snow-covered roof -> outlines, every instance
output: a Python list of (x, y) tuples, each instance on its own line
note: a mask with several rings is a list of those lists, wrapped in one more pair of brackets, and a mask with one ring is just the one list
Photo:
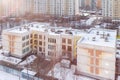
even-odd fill
[(29, 32), (25, 29), (23, 28), (22, 27), (20, 31), (20, 28), (16, 28), (18, 29), (13, 29), (8, 32), (15, 33), (24, 33)]
[(10, 63), (15, 65), (21, 62), (21, 59), (20, 59), (13, 57), (9, 57), (8, 55), (8, 57), (2, 54), (4, 52), (8, 52), (6, 51), (0, 50), (0, 60), (3, 61)]
[(95, 45), (99, 46), (110, 47), (115, 48), (116, 44), (116, 34), (117, 36), (116, 30), (100, 29), (91, 29), (90, 31), (89, 29), (89, 34), (86, 34), (78, 43), (84, 44)]
[(20, 72), (28, 74), (33, 76), (36, 75), (37, 72), (28, 70), (26, 69), (24, 69)]
[(64, 80), (75, 80), (76, 77), (76, 80), (95, 80), (84, 76), (78, 75), (74, 75), (74, 71), (71, 69), (61, 67), (60, 63), (56, 63), (58, 64), (55, 64), (54, 68), (51, 70), (49, 72), (47, 75), (49, 76), (53, 76), (52, 74), (52, 70), (54, 71), (54, 76), (56, 78), (60, 80), (62, 80), (64, 77)]
[(26, 60), (25, 60), (18, 65), (26, 65), (34, 61), (37, 57), (34, 55), (32, 55), (28, 57), (27, 56)]
[(53, 27), (49, 25), (51, 24), (43, 23), (39, 23), (35, 22), (37, 23), (31, 23), (23, 25), (22, 26), (17, 28), (18, 27), (14, 28), (13, 28), (5, 31), (8, 31), (6, 32), (17, 33), (21, 34), (33, 31), (43, 32), (47, 34), (47, 33), (51, 35), (77, 35), (84, 32), (85, 31), (70, 28), (60, 27)]
[(90, 25), (94, 22), (93, 21), (97, 19), (97, 17), (92, 17), (86, 21), (86, 25)]

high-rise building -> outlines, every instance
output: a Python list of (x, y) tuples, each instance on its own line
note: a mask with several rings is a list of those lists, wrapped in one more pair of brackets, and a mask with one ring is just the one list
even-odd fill
[(112, 0), (102, 0), (102, 15), (105, 17), (112, 17), (112, 11), (113, 5), (112, 4)]
[(34, 0), (34, 11), (32, 12), (39, 14), (46, 14), (50, 15), (48, 14), (53, 15), (60, 16), (65, 15), (69, 16), (78, 14), (79, 10), (78, 0)]
[(92, 10), (101, 9), (101, 0), (79, 0), (79, 8), (82, 9)]
[(112, 17), (115, 19), (120, 19), (120, 0), (113, 0), (113, 12), (111, 13), (113, 13)]
[(102, 0), (102, 13), (104, 17), (106, 17), (114, 19), (120, 19), (120, 5), (119, 7), (120, 3), (120, 0)]
[(102, 0), (96, 0), (96, 5), (97, 9), (102, 9)]
[(69, 16), (79, 14), (79, 9), (78, 0), (12, 0), (4, 1), (0, 0), (3, 2), (0, 2), (3, 6), (4, 7), (0, 7), (1, 8), (2, 8), (3, 15), (6, 16), (17, 16), (24, 15), (26, 13), (43, 14), (53, 15), (60, 16), (65, 15)]
[(2, 16), (2, 0), (0, 0), (0, 16)]
[(34, 0), (24, 0), (23, 7), (24, 5), (25, 12), (23, 13), (32, 13), (33, 11), (34, 4), (33, 6), (33, 4)]
[(2, 16), (17, 16), (25, 14), (24, 13), (24, 4), (23, 6), (24, 0), (10, 0), (4, 1), (6, 0), (1, 0), (0, 4), (3, 6), (1, 7), (2, 9), (1, 8)]

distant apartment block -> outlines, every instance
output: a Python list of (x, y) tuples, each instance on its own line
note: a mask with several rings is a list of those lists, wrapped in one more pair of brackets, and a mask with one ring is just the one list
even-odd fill
[(0, 15), (3, 16), (19, 16), (23, 15), (27, 13), (27, 14), (31, 13), (36, 14), (51, 15), (60, 16), (73, 16), (79, 14), (79, 7), (78, 0), (11, 0), (5, 1), (1, 0), (0, 3), (1, 4), (0, 7), (0, 12), (1, 10)]
[(80, 9), (84, 9), (93, 10), (101, 9), (101, 5), (102, 1), (100, 0), (79, 0), (79, 5)]
[(23, 15), (25, 11), (24, 4), (24, 0), (6, 0), (8, 1), (1, 0), (0, 2), (1, 6), (0, 4), (1, 8), (0, 6), (1, 10), (2, 13), (1, 16), (18, 16)]
[(120, 3), (120, 0), (102, 0), (102, 11), (103, 17), (115, 19), (118, 19), (116, 20), (120, 19), (120, 5), (119, 7)]
[(78, 0), (34, 0), (34, 13), (43, 14), (53, 15), (60, 16), (66, 16), (64, 15), (69, 16), (75, 15), (79, 13), (79, 7)]
[(111, 30), (95, 29), (91, 29), (88, 34), (79, 40), (77, 46), (77, 69), (80, 74), (90, 76), (88, 77), (92, 77), (98, 80), (115, 80), (115, 71), (116, 55), (116, 32), (115, 30)]

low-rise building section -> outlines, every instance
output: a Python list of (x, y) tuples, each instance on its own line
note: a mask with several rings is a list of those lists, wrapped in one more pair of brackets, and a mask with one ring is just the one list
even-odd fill
[(5, 30), (4, 30), (2, 35), (3, 45), (3, 49), (9, 51), (12, 56), (14, 56), (22, 58), (26, 55), (31, 52), (36, 53), (40, 53), (44, 55), (47, 59), (51, 59), (54, 55), (56, 59), (60, 59), (60, 57), (64, 56), (72, 60), (76, 57), (76, 46), (77, 42), (81, 35), (79, 34), (84, 34), (85, 32), (81, 30), (73, 29), (69, 28), (57, 27), (50, 27), (50, 25), (49, 24), (45, 24), (31, 23), (32, 24), (25, 25), (22, 27), (16, 28)]
[(97, 29), (91, 29), (88, 34), (79, 40), (77, 46), (77, 69), (79, 73), (92, 77), (97, 79), (104, 80), (102, 79), (109, 80), (115, 80), (115, 71), (116, 55), (116, 35), (117, 35), (115, 30), (111, 30)]

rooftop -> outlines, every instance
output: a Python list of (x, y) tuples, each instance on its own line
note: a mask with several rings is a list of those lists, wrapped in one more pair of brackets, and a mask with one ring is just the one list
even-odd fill
[(79, 42), (79, 43), (93, 45), (101, 46), (106, 47), (110, 47), (115, 48), (116, 44), (116, 37), (117, 33), (116, 35), (116, 30), (112, 30), (102, 29), (90, 29), (89, 32), (89, 34), (85, 34), (87, 35), (83, 37)]
[(54, 27), (49, 25), (51, 24), (47, 23), (39, 23), (35, 22), (33, 23), (25, 24), (25, 25), (10, 29), (4, 30), (11, 33), (17, 33), (21, 34), (32, 31), (38, 31), (46, 33), (49, 33), (51, 35), (79, 35), (81, 33), (85, 33), (83, 32), (85, 31), (76, 29), (61, 27)]

